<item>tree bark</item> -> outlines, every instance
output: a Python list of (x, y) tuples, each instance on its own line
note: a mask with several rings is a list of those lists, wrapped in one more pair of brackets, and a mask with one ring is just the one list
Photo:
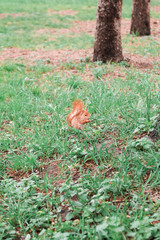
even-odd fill
[(97, 61), (108, 62), (108, 61), (115, 62), (119, 62), (123, 60), (122, 48), (121, 41), (121, 24), (122, 4), (122, 0), (98, 0), (97, 16), (96, 23), (96, 32), (95, 37), (94, 50), (93, 61)]
[(132, 17), (131, 24), (131, 28), (130, 33), (138, 34), (140, 36), (150, 35), (151, 34), (150, 27), (150, 0), (133, 0)]

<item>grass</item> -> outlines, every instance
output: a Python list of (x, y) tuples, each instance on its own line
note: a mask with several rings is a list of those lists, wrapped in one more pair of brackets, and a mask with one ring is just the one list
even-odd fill
[(131, 50), (133, 54), (134, 53), (144, 56), (156, 56), (158, 57), (160, 53), (159, 45), (157, 41), (155, 41), (153, 37), (146, 37), (142, 38), (140, 37), (136, 38), (136, 37), (131, 35), (127, 35), (123, 40), (123, 46), (125, 46), (127, 42), (128, 44), (128, 46), (127, 47), (130, 52)]
[[(160, 162), (159, 142), (151, 142), (146, 136), (153, 128), (158, 114), (160, 97), (159, 93), (160, 83), (158, 64), (155, 59), (154, 68), (144, 69), (131, 66), (125, 61), (118, 64), (102, 64), (101, 62), (93, 63), (88, 58), (77, 61), (70, 61), (62, 62), (57, 65), (51, 64), (49, 60), (39, 60), (33, 64), (20, 60), (0, 62), (0, 176), (1, 180), (0, 189), (0, 239), (69, 239), (136, 239), (159, 239), (160, 217), (160, 203), (158, 199), (160, 180), (159, 170)], [(42, 1), (39, 5), (36, 0), (29, 1), (15, 0), (10, 3), (0, 0), (0, 11), (6, 13), (13, 13), (24, 12), (24, 15), (15, 18), (10, 16), (1, 19), (1, 36), (0, 41), (2, 48), (15, 46), (24, 49), (64, 49), (68, 48), (77, 49), (85, 49), (93, 47), (93, 37), (86, 34), (75, 35), (71, 36), (59, 35), (53, 42), (47, 34), (38, 36), (34, 35), (38, 29), (51, 28), (71, 28), (76, 20), (90, 20), (95, 19), (97, 1), (63, 1), (63, 6), (60, 1)], [(141, 38), (127, 35), (122, 38), (124, 51), (137, 54), (137, 58), (145, 55), (146, 59), (158, 57), (158, 41), (152, 36)], [(91, 122), (81, 131), (67, 127), (66, 118), (71, 109), (72, 103), (75, 99), (82, 99), (91, 115)], [(54, 19), (46, 11), (50, 8), (56, 10), (72, 9), (79, 12), (73, 16), (62, 16), (54, 15)], [(123, 17), (130, 17), (131, 1), (124, 1)], [(46, 177), (42, 176), (43, 169), (47, 168)], [(85, 14), (89, 7), (89, 15)], [(154, 6), (156, 1), (151, 1)]]
[[(67, 36), (64, 41), (64, 36), (57, 37), (57, 33), (53, 34), (37, 35), (37, 30), (42, 29), (67, 29), (73, 26), (74, 21), (96, 20), (96, 15), (97, 1), (93, 0), (78, 3), (75, 0), (71, 1), (66, 0), (63, 4), (58, 1), (45, 0), (41, 0), (41, 4), (37, 4), (37, 0), (33, 1), (29, 0), (25, 1), (15, 0), (10, 3), (4, 3), (4, 1), (0, 1), (0, 12), (8, 14), (3, 18), (1, 19), (0, 26), (0, 47), (13, 47), (24, 48), (34, 50), (37, 48), (44, 49), (64, 49), (68, 48), (79, 49), (84, 47), (84, 45), (87, 47), (92, 47), (94, 39), (93, 37), (83, 33), (79, 37), (75, 33), (70, 36)], [(132, 9), (132, 0), (128, 1), (124, 1), (123, 8), (123, 18), (130, 18)], [(64, 15), (60, 16), (57, 14), (51, 15), (48, 9), (58, 11), (67, 9), (71, 9), (76, 12), (73, 16), (68, 15)], [(152, 11), (152, 17), (157, 18), (157, 13)], [(21, 14), (16, 17), (10, 14), (17, 14)], [(78, 12), (77, 11), (77, 7), (79, 7)], [(154, 2), (152, 4), (154, 7)], [(83, 46), (83, 41), (85, 43)]]
[(83, 33), (79, 35), (81, 36), (76, 36), (75, 34), (67, 37), (68, 36), (62, 35), (53, 40), (45, 41), (45, 43), (42, 43), (46, 50), (47, 49), (75, 49), (75, 50), (79, 49), (83, 49), (84, 43), (86, 47), (87, 48), (92, 47), (94, 42), (94, 41), (93, 37), (88, 35), (88, 34)]

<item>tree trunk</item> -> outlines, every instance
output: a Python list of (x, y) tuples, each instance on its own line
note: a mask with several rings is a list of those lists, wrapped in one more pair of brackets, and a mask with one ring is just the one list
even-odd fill
[(150, 0), (133, 0), (132, 18), (131, 23), (131, 28), (130, 33), (138, 34), (139, 36), (150, 35)]
[(96, 32), (95, 37), (94, 50), (93, 61), (99, 61), (106, 62), (110, 61), (114, 62), (118, 62), (123, 60), (121, 41), (121, 22), (122, 4), (122, 0), (98, 0), (97, 18), (96, 23)]

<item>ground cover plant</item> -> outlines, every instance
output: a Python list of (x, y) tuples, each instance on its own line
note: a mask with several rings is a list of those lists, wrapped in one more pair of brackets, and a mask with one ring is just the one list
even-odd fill
[[(156, 239), (160, 239), (160, 170), (160, 142), (151, 140), (148, 136), (153, 129), (160, 111), (159, 42), (159, 22), (158, 13), (160, 6), (157, 0), (151, 2), (151, 25), (152, 35), (145, 37), (129, 35), (131, 10), (131, 1), (123, 1), (122, 38), (124, 56), (126, 60), (120, 63), (112, 63), (92, 62), (97, 0), (82, 1), (32, 0), (23, 1), (19, 0), (6, 1), (0, 0), (0, 181), (0, 239), (89, 239)], [(76, 99), (81, 99), (87, 107), (92, 119), (81, 131), (67, 126), (66, 118), (71, 110), (72, 104)]]

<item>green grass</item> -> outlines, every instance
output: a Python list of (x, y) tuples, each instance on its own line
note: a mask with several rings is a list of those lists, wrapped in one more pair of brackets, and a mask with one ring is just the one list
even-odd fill
[[(13, 47), (24, 48), (33, 50), (37, 48), (44, 49), (72, 48), (77, 49), (83, 48), (84, 46), (88, 47), (93, 45), (94, 38), (86, 34), (81, 34), (77, 40), (77, 36), (72, 35), (64, 39), (64, 36), (59, 36), (58, 38), (55, 33), (53, 36), (55, 40), (49, 40), (53, 37), (46, 34), (42, 34), (38, 36), (36, 32), (39, 29), (51, 28), (52, 29), (61, 29), (68, 28), (72, 27), (75, 20), (81, 21), (92, 20), (96, 20), (97, 1), (93, 0), (84, 1), (79, 3), (74, 0), (70, 1), (66, 0), (63, 4), (58, 1), (44, 0), (39, 4), (37, 0), (33, 1), (29, 0), (23, 1), (17, 0), (11, 1), (10, 3), (0, 0), (0, 12), (9, 14), (16, 13), (22, 14), (16, 17), (7, 14), (5, 18), (1, 18), (0, 25), (0, 49), (3, 47)], [(130, 0), (125, 2), (124, 0), (122, 18), (130, 18), (132, 9), (132, 1)], [(47, 9), (61, 11), (59, 10), (71, 9), (77, 12), (74, 16), (64, 15), (61, 16), (57, 14), (52, 15)], [(157, 17), (157, 13), (152, 12), (152, 17)]]
[(73, 35), (69, 37), (62, 35), (58, 37), (54, 40), (47, 41), (42, 45), (47, 49), (76, 49), (83, 49), (85, 44), (86, 49), (87, 48), (93, 47), (94, 41), (93, 37), (88, 35), (84, 33), (85, 34), (80, 34), (80, 36)]
[[(42, 239), (37, 235), (40, 229), (43, 238), (67, 235), (68, 239), (85, 237), (92, 240), (97, 236), (103, 237), (107, 233), (111, 239), (117, 238), (121, 239), (124, 234), (133, 235), (137, 239), (148, 234), (152, 236), (158, 236), (158, 225), (154, 225), (148, 233), (143, 233), (149, 228), (150, 222), (158, 220), (158, 215), (157, 211), (159, 204), (151, 201), (148, 205), (147, 195), (145, 189), (155, 189), (159, 184), (159, 153), (152, 149), (140, 150), (130, 145), (134, 130), (140, 125), (139, 119), (144, 118), (147, 126), (148, 122), (148, 110), (151, 117), (155, 116), (159, 109), (159, 94), (155, 90), (155, 84), (150, 80), (153, 73), (142, 73), (131, 68), (122, 67), (125, 72), (125, 79), (120, 78), (112, 80), (112, 85), (108, 88), (109, 78), (104, 82), (100, 80), (106, 70), (111, 70), (117, 65), (97, 65), (90, 63), (82, 64), (83, 69), (89, 64), (95, 77), (94, 83), (85, 82), (71, 74), (71, 78), (62, 77), (54, 73), (41, 79), (41, 84), (37, 81), (44, 71), (53, 71), (52, 67), (47, 65), (36, 67), (29, 67), (24, 65), (7, 63), (1, 66), (4, 78), (2, 91), (3, 95), (1, 110), (2, 114), (1, 119), (1, 152), (2, 156), (1, 169), (3, 175), (4, 165), (15, 171), (21, 170), (25, 171), (37, 169), (43, 162), (39, 162), (38, 158), (45, 159), (50, 162), (56, 152), (61, 158), (61, 166), (68, 179), (67, 183), (60, 188), (56, 189), (48, 182), (35, 176), (38, 182), (34, 183), (30, 179), (23, 180), (17, 193), (16, 182), (4, 176), (1, 187), (1, 194), (8, 202), (9, 212), (5, 200), (4, 204), (2, 229), (4, 224), (9, 221), (8, 229), (3, 232), (4, 237), (10, 237), (17, 236), (16, 227), (20, 226), (22, 235), (30, 234), (36, 239)], [(82, 99), (87, 105), (93, 121), (83, 132), (68, 129), (65, 119), (72, 101), (78, 98)], [(96, 163), (97, 174), (92, 177), (89, 172), (84, 173), (83, 164), (91, 158)], [(64, 224), (61, 220), (61, 214), (56, 211), (64, 203), (67, 198), (70, 209)], [(81, 177), (77, 183), (73, 185), (70, 176), (72, 175), (71, 170), (74, 165), (81, 173)], [(120, 139), (127, 146), (125, 153), (117, 154), (117, 146)], [(112, 177), (105, 177), (104, 173), (111, 166), (115, 169)], [(126, 201), (119, 206), (113, 203), (116, 199), (121, 197)], [(28, 213), (28, 204), (33, 201), (34, 211), (30, 210), (31, 214)], [(36, 192), (37, 188), (47, 192), (46, 197)], [(112, 140), (112, 147), (106, 146), (106, 141), (110, 136)], [(151, 106), (147, 105), (147, 95), (152, 96)], [(53, 221), (56, 234), (51, 230), (50, 221)], [(27, 183), (33, 189), (33, 193), (24, 187)], [(79, 196), (76, 202), (69, 200), (74, 195)], [(51, 187), (54, 198), (47, 193)], [(81, 72), (80, 64), (73, 64)], [(95, 67), (99, 69), (98, 74), (95, 75)], [(74, 66), (70, 62), (66, 68)], [(11, 186), (6, 190), (6, 183)], [(130, 218), (125, 216), (126, 210)], [(63, 200), (58, 199), (60, 194)], [(110, 153), (110, 147), (114, 153)], [(52, 211), (48, 206), (52, 205)], [(127, 92), (128, 87), (132, 90)], [(97, 145), (101, 144), (100, 150)], [(27, 192), (22, 195), (21, 191)], [(148, 180), (144, 181), (146, 175)], [(120, 115), (122, 119), (118, 120)]]
[[(0, 239), (31, 239), (35, 240), (58, 239), (78, 240), (83, 239), (111, 239), (115, 240), (128, 239), (159, 239), (160, 217), (160, 203), (156, 196), (160, 182), (160, 160), (159, 142), (152, 143), (146, 136), (153, 128), (159, 111), (160, 93), (160, 78), (158, 72), (158, 64), (155, 60), (153, 69), (141, 69), (131, 66), (125, 61), (118, 64), (102, 64), (101, 62), (93, 63), (86, 58), (76, 62), (69, 60), (56, 66), (47, 61), (39, 60), (32, 64), (19, 60), (0, 62), (0, 216)], [(92, 47), (94, 38), (84, 34), (70, 36), (60, 35), (52, 42), (47, 34), (35, 36), (37, 29), (50, 28), (71, 28), (75, 20), (95, 19), (96, 1), (40, 1), (35, 0), (6, 2), (1, 0), (0, 7), (2, 13), (24, 12), (24, 16), (14, 18), (9, 16), (1, 20), (1, 35), (0, 42), (2, 47), (9, 47), (13, 46), (30, 49), (77, 49), (86, 49)], [(128, 35), (123, 37), (123, 45), (124, 51), (142, 56), (153, 58), (158, 56), (158, 43), (152, 36), (140, 38)], [(91, 122), (81, 131), (67, 127), (66, 118), (72, 107), (72, 102), (77, 99), (82, 99), (91, 115)], [(73, 17), (54, 15), (54, 20), (47, 12), (48, 7), (55, 10), (70, 9), (80, 11)], [(59, 172), (54, 166), (44, 179), (41, 173), (44, 167), (54, 163), (59, 167)], [(125, 18), (130, 15), (131, 1), (124, 1)], [(88, 7), (90, 9), (87, 17), (86, 14)], [(61, 185), (57, 184), (62, 181)]]
[(122, 43), (125, 48), (126, 45), (126, 49), (127, 49), (133, 53), (135, 53), (144, 56), (157, 56), (157, 58), (160, 54), (159, 42), (158, 44), (157, 40), (156, 42), (152, 36), (139, 37), (131, 36), (133, 35), (128, 35), (123, 38)]

